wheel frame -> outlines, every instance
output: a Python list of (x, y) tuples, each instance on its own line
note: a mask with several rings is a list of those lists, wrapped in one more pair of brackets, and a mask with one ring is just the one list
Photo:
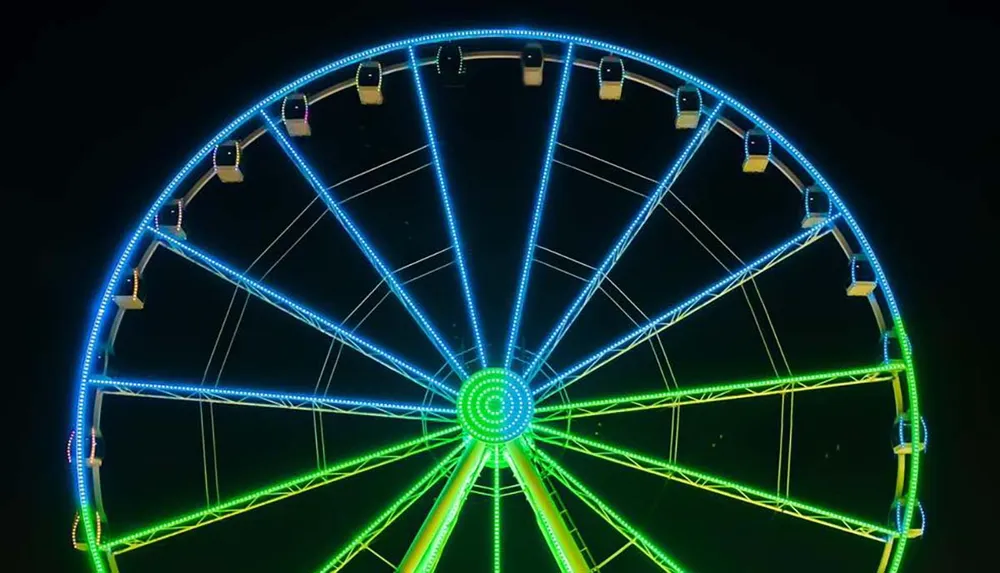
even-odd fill
[[(879, 260), (856, 220), (830, 184), (793, 144), (753, 111), (711, 84), (661, 60), (612, 44), (575, 35), (536, 30), (499, 28), (468, 30), (425, 35), (388, 43), (341, 58), (285, 85), (239, 115), (198, 151), (167, 184), (123, 245), (117, 260), (108, 273), (103, 292), (95, 301), (90, 328), (80, 355), (79, 378), (73, 416), (74, 430), (72, 442), (76, 496), (91, 562), (97, 571), (106, 571), (105, 555), (98, 549), (99, 524), (95, 521), (93, 508), (101, 506), (99, 470), (96, 466), (88, 473), (85, 453), (88, 446), (88, 418), (92, 418), (93, 428), (99, 428), (102, 394), (92, 391), (88, 382), (100, 347), (100, 335), (112, 314), (109, 309), (124, 274), (133, 267), (129, 264), (154, 218), (198, 165), (237, 129), (285, 96), (330, 73), (385, 53), (441, 42), (494, 38), (549, 41), (598, 49), (644, 63), (680, 79), (714, 97), (768, 135), (771, 140), (792, 157), (827, 195), (870, 263), (888, 312), (888, 321), (878, 297), (868, 296), (881, 331), (892, 330), (898, 339), (906, 376), (905, 384), (895, 380), (897, 416), (910, 416), (911, 442), (920, 445), (922, 428), (912, 349), (897, 302)], [(919, 507), (917, 499), (921, 451), (913, 448), (906, 479), (902, 527), (908, 530)], [(906, 545), (907, 535), (887, 543), (882, 567), (894, 572), (899, 569)], [(636, 74), (626, 73), (626, 78), (673, 96), (672, 88)], [(802, 192), (806, 187), (793, 171), (775, 158), (770, 161)], [(311, 105), (332, 94), (352, 86), (354, 81), (347, 81), (328, 88), (309, 98)], [(183, 197), (186, 205), (213, 176), (211, 170), (199, 179)], [(831, 228), (847, 257), (855, 255), (838, 224)], [(511, 57), (501, 52), (468, 53), (466, 60)], [(113, 341), (124, 312), (120, 309), (111, 317), (110, 337)], [(145, 266), (155, 250), (156, 242), (139, 257), (138, 268)], [(720, 118), (718, 122), (740, 136), (741, 128), (727, 118)], [(244, 148), (267, 130), (261, 127), (242, 140)], [(409, 63), (385, 68), (386, 74), (409, 69)], [(574, 59), (574, 66), (597, 68), (597, 64)], [(562, 62), (562, 58), (546, 55), (546, 61)], [(433, 63), (432, 59), (418, 63), (424, 66)], [(106, 566), (116, 571), (113, 559)]]

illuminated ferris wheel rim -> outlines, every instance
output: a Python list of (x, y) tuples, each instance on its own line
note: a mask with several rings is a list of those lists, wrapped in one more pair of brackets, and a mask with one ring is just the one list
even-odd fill
[[(419, 36), (382, 45), (340, 59), (303, 76), (274, 92), (241, 114), (214, 137), (191, 158), (162, 191), (125, 244), (96, 304), (94, 319), (81, 358), (81, 373), (76, 402), (72, 446), (75, 460), (75, 478), (84, 534), (88, 541), (91, 558), (98, 570), (105, 570), (95, 538), (95, 526), (87, 511), (92, 487), (87, 478), (84, 462), (88, 446), (87, 415), (90, 410), (89, 390), (94, 379), (91, 368), (114, 294), (138, 247), (159, 212), (193, 170), (235, 131), (251, 119), (266, 113), (266, 109), (305, 86), (331, 73), (387, 53), (423, 45), (464, 40), (499, 38), (554, 42), (591, 48), (647, 64), (680, 79), (719, 100), (720, 104), (739, 113), (794, 159), (809, 175), (818, 188), (830, 198), (831, 210), (851, 230), (874, 273), (874, 279), (883, 294), (891, 322), (885, 321), (877, 299), (870, 297), (875, 315), (883, 331), (892, 331), (898, 340), (907, 381), (905, 385), (912, 443), (921, 444), (922, 432), (911, 349), (899, 309), (878, 259), (858, 224), (840, 198), (825, 179), (791, 143), (759, 116), (714, 86), (682, 70), (660, 60), (620, 46), (575, 35), (525, 29), (498, 29), (467, 30)], [(905, 497), (895, 508), (901, 531), (908, 529), (918, 508), (917, 489), (920, 447), (913, 447)], [(672, 88), (634, 73), (625, 73), (622, 79), (642, 84), (673, 96)], [(465, 54), (465, 60), (519, 58), (518, 52), (489, 51)], [(900, 534), (892, 551), (890, 570), (895, 572), (899, 568), (908, 536)], [(351, 80), (326, 89), (310, 97), (313, 103), (356, 84)], [(806, 187), (792, 171), (770, 156), (769, 160), (802, 192)], [(183, 199), (185, 205), (195, 196), (212, 174), (208, 174), (193, 185)], [(728, 119), (720, 116), (712, 118), (739, 136), (742, 130)], [(847, 255), (851, 256), (850, 248), (843, 239), (837, 224), (829, 225)], [(267, 131), (266, 127), (255, 131), (242, 142), (247, 146)], [(596, 69), (598, 64), (571, 57), (573, 65)], [(383, 73), (389, 74), (412, 67), (404, 63), (385, 69)], [(421, 66), (432, 64), (435, 60), (415, 60), (411, 49), (411, 63)], [(545, 61), (564, 62), (560, 56), (545, 54)], [(116, 331), (122, 314), (119, 309), (112, 327)], [(143, 255), (140, 266), (148, 261), (151, 250)]]

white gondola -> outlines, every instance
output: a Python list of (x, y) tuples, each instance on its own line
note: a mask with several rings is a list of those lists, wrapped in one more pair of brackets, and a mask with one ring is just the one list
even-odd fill
[(287, 96), (282, 100), (281, 113), (282, 120), (289, 135), (295, 137), (302, 137), (311, 135), (311, 129), (308, 121), (309, 117), (309, 107), (307, 97), (303, 94), (295, 93)]
[(770, 160), (771, 154), (771, 143), (769, 137), (760, 128), (754, 128), (747, 130), (744, 136), (744, 144), (745, 158), (743, 164), (743, 172), (748, 173), (763, 173), (766, 169)]
[(625, 77), (624, 63), (619, 57), (609, 55), (601, 58), (598, 68), (599, 92), (599, 98), (602, 100), (616, 101), (621, 99)]
[(183, 219), (183, 199), (178, 199), (167, 203), (154, 217), (154, 228), (168, 234), (180, 240), (186, 240), (186, 234), (183, 229), (182, 225)]
[(239, 141), (231, 140), (218, 145), (214, 150), (212, 158), (215, 171), (220, 181), (227, 183), (237, 183), (243, 181), (243, 175), (241, 171), (240, 166), (242, 151)]
[(143, 310), (144, 304), (140, 287), (140, 278), (138, 269), (133, 269), (121, 282), (118, 293), (115, 297), (115, 302), (118, 307), (123, 310)]
[(877, 283), (874, 271), (870, 262), (864, 254), (854, 254), (850, 260), (850, 275), (851, 281), (847, 288), (847, 295), (866, 297), (872, 293), (877, 287)]
[(442, 44), (438, 48), (435, 60), (435, 69), (446, 87), (462, 87), (464, 84), (464, 79), (466, 72), (466, 68), (463, 51), (460, 45), (456, 44)]
[(804, 216), (801, 224), (802, 228), (809, 228), (826, 223), (830, 215), (830, 203), (829, 196), (818, 186), (813, 185), (806, 188), (803, 193), (804, 203)]
[(356, 74), (356, 84), (360, 102), (363, 105), (381, 105), (384, 100), (382, 92), (382, 71), (381, 64), (376, 61), (368, 61), (359, 64)]
[(699, 122), (701, 112), (702, 102), (700, 91), (694, 86), (690, 85), (684, 85), (677, 89), (675, 96), (675, 108), (676, 112), (675, 123), (675, 129), (692, 129), (696, 128)]
[(522, 81), (525, 86), (537, 87), (543, 85), (544, 52), (540, 43), (529, 43), (524, 48), (521, 54), (522, 76)]

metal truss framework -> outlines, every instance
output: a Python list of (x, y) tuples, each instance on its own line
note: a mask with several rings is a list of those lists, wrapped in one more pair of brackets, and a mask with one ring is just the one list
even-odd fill
[(657, 334), (667, 329), (757, 277), (816, 241), (829, 232), (829, 227), (838, 219), (835, 215), (827, 223), (804, 231), (783, 244), (720, 280), (676, 306), (664, 312), (573, 365), (533, 391), (536, 395), (540, 395), (539, 402), (543, 401), (645, 342)]
[(404, 513), (411, 506), (433, 488), (436, 482), (448, 474), (451, 469), (458, 463), (457, 456), (467, 445), (461, 444), (453, 450), (419, 479), (414, 484), (364, 527), (355, 537), (339, 550), (331, 559), (318, 569), (316, 573), (330, 573), (341, 570), (362, 550), (369, 549), (375, 538)]
[[(430, 341), (463, 380), (467, 375), (463, 367), (456, 359), (454, 353), (447, 345), (437, 330), (409, 294), (404, 285), (397, 280), (389, 267), (358, 226), (330, 193), (328, 186), (324, 184), (302, 155), (265, 111), (261, 110), (261, 115), (274, 139), (341, 224), (369, 261), (400, 301)], [(461, 262), (461, 255), (459, 250), (457, 256)]]
[[(926, 439), (918, 407), (910, 345), (885, 275), (859, 227), (831, 187), (793, 145), (750, 110), (715, 87), (661, 61), (621, 47), (576, 36), (537, 31), (489, 29), (429, 35), (388, 44), (339, 60), (288, 85), (243, 113), (196, 154), (160, 195), (126, 244), (96, 307), (94, 321), (83, 355), (74, 431), (68, 454), (74, 464), (86, 550), (95, 570), (117, 572), (114, 556), (403, 459), (461, 441), (317, 570), (338, 571), (366, 550), (395, 570), (424, 573), (434, 572), (467, 497), (483, 488), (492, 496), (493, 572), (501, 571), (501, 498), (511, 493), (503, 484), (501, 470), (508, 467), (536, 515), (539, 529), (563, 573), (593, 571), (634, 545), (663, 571), (682, 573), (683, 568), (536, 444), (559, 447), (886, 544), (879, 572), (898, 571), (907, 539), (914, 536), (918, 461)], [(525, 384), (529, 384), (542, 372), (547, 358), (633, 240), (717, 122), (738, 134), (744, 131), (722, 113), (733, 110), (759, 129), (802, 166), (833, 203), (831, 216), (672, 308), (533, 388), (536, 415), (527, 436), (492, 446), (470, 438), (455, 421), (456, 408), (438, 406), (155, 381), (124, 380), (98, 375), (93, 367), (111, 300), (139, 243), (151, 237), (153, 243), (144, 260), (160, 245), (452, 403), (460, 392), (441, 376), (421, 369), (362, 336), (263, 284), (182, 239), (158, 229), (154, 218), (195, 166), (246, 121), (259, 117), (266, 125), (246, 138), (249, 142), (269, 132), (429, 339), (461, 383), (468, 378), (467, 363), (449, 347), (396, 276), (332, 194), (267, 110), (281, 98), (332, 71), (393, 51), (406, 51), (408, 62), (386, 68), (385, 74), (411, 69), (436, 179), (480, 366), (487, 367), (486, 351), (429, 106), (418, 68), (434, 62), (416, 57), (417, 46), (484, 36), (553, 41), (567, 45), (565, 58), (545, 57), (564, 66), (504, 357), (505, 366), (526, 361)], [(756, 277), (831, 232), (839, 237), (839, 222), (850, 228), (871, 264), (892, 318), (888, 325), (899, 341), (903, 360), (866, 368), (721, 384), (551, 405), (540, 403)], [(896, 527), (877, 524), (547, 426), (544, 422), (834, 388), (892, 380), (897, 398), (897, 415), (910, 419), (909, 451), (900, 455)], [(675, 75), (715, 100), (689, 142), (605, 257), (538, 350), (518, 359), (513, 354), (538, 233), (570, 72), (574, 66), (596, 69), (600, 66), (574, 57), (574, 45), (620, 54)], [(402, 442), (123, 535), (101, 540), (99, 475), (94, 456), (96, 423), (88, 434), (86, 416), (104, 394), (333, 413), (388, 417), (448, 423), (445, 428)], [(594, 562), (548, 478), (556, 480), (626, 538), (626, 544), (599, 564)], [(446, 477), (446, 484), (405, 557), (397, 565), (372, 548), (377, 536)], [(493, 467), (489, 487), (476, 483), (487, 465)], [(355, 79), (323, 92), (322, 97), (357, 85)], [(906, 411), (902, 410), (901, 374), (905, 372)], [(622, 78), (650, 85), (651, 81), (633, 73)], [(879, 321), (884, 322), (877, 299), (869, 296)], [(511, 57), (499, 51), (476, 57)], [(111, 330), (116, 331), (122, 315), (119, 310)]]
[(689, 405), (759, 397), (892, 381), (898, 373), (906, 369), (900, 361), (870, 367), (743, 382), (712, 384), (681, 389), (647, 393), (641, 393), (537, 407), (535, 422), (547, 422), (665, 408), (672, 408)]
[(206, 253), (159, 230), (149, 228), (148, 231), (171, 250), (186, 259), (303, 322), (315, 329), (337, 340), (399, 374), (440, 395), (445, 399), (453, 401), (454, 389), (440, 381), (434, 376), (408, 363), (340, 325), (284, 295), (250, 278)]
[(557, 446), (665, 478), (774, 511), (792, 516), (881, 542), (889, 538), (901, 536), (898, 531), (890, 527), (844, 515), (817, 506), (774, 494), (720, 477), (625, 449), (546, 426), (535, 425), (536, 441)]
[(633, 526), (589, 489), (578, 479), (546, 453), (540, 450), (535, 450), (541, 466), (545, 467), (557, 480), (627, 540), (625, 544), (593, 569), (598, 570), (633, 545), (664, 571), (671, 573), (680, 573), (684, 570), (675, 560), (650, 541)]
[(323, 397), (307, 394), (298, 394), (261, 390), (239, 389), (214, 386), (186, 385), (163, 382), (137, 381), (103, 377), (92, 377), (89, 384), (101, 389), (105, 394), (189, 401), (227, 405), (264, 407), (332, 414), (345, 414), (428, 421), (454, 421), (455, 409), (448, 407), (335, 397)]
[(657, 187), (648, 197), (637, 213), (612, 246), (587, 282), (548, 335), (523, 376), (527, 379), (532, 379), (542, 364), (565, 334), (604, 280), (649, 219), (655, 208), (669, 191), (695, 153), (708, 136), (725, 107), (720, 101), (710, 110)]
[(263, 488), (210, 507), (167, 520), (158, 524), (104, 541), (100, 549), (116, 554), (127, 552), (246, 512), (262, 506), (286, 499), (292, 496), (369, 471), (454, 442), (458, 439), (458, 428), (452, 426), (417, 439), (410, 440), (330, 465), (326, 469), (313, 472)]

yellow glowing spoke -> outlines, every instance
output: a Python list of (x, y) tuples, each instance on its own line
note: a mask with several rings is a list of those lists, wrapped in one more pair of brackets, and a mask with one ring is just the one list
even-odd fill
[(317, 570), (317, 573), (332, 573), (341, 569), (345, 566), (361, 551), (368, 547), (374, 539), (433, 487), (435, 483), (449, 473), (456, 462), (456, 458), (461, 451), (467, 447), (467, 439), (462, 443), (452, 450), (440, 461), (419, 479), (406, 491), (392, 502), (384, 511), (380, 513), (334, 555), (330, 560)]

